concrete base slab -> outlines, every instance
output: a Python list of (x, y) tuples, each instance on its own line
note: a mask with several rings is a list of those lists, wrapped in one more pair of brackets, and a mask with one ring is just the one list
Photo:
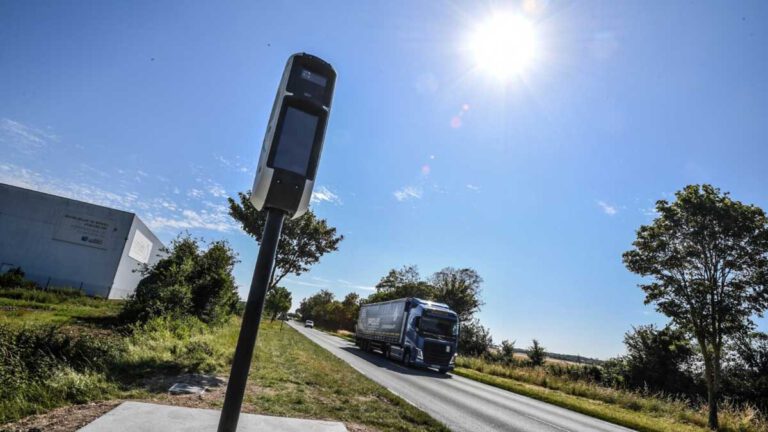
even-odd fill
[[(115, 431), (136, 432), (153, 432), (157, 431), (170, 432), (213, 432), (217, 430), (220, 415), (220, 411), (216, 410), (191, 408), (161, 405), (137, 402), (125, 402), (78, 431), (80, 432), (111, 432)], [(237, 432), (348, 432), (343, 423), (324, 421), (276, 417), (241, 413), (238, 424)]]

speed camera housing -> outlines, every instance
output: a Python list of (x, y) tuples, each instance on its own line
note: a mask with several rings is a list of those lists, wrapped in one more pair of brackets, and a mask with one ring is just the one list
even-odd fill
[(288, 60), (278, 89), (260, 154), (259, 161), (250, 199), (256, 209), (275, 208), (286, 212), (293, 220), (307, 211), (313, 188), (326, 130), (336, 78), (336, 73), (331, 65), (316, 56), (304, 53), (291, 55)]

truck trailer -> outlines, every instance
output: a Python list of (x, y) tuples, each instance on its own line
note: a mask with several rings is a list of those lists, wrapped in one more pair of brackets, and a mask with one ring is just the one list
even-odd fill
[(355, 331), (356, 345), (365, 351), (380, 350), (386, 357), (399, 361), (408, 366), (436, 368), (441, 374), (453, 370), (458, 346), (459, 323), (457, 314), (444, 304), (413, 298), (405, 298), (384, 302), (361, 305)]

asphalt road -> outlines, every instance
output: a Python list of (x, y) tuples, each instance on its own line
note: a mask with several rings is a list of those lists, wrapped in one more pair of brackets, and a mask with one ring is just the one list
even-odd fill
[(451, 374), (444, 375), (428, 370), (407, 368), (376, 353), (367, 353), (358, 349), (353, 343), (317, 330), (304, 328), (300, 323), (290, 322), (291, 326), (366, 376), (382, 385), (443, 423), (454, 431), (469, 432), (516, 431), (551, 432), (625, 432), (629, 429), (565, 409)]

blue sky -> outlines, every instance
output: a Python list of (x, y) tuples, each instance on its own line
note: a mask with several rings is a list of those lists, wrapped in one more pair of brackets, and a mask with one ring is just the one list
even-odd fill
[[(341, 296), (353, 290), (365, 295), (390, 268), (416, 263), (425, 277), (445, 266), (476, 268), (484, 279), (482, 322), (491, 328), (495, 340), (512, 339), (526, 347), (535, 336), (551, 351), (605, 357), (623, 352), (622, 335), (633, 325), (665, 321), (645, 305), (635, 277), (621, 265), (621, 253), (629, 248), (637, 226), (651, 221), (653, 203), (690, 183), (711, 182), (746, 202), (768, 208), (768, 49), (768, 3), (762, 2), (528, 2), (101, 2), (1, 2), (0, 16), (0, 181), (134, 211), (166, 242), (185, 229), (209, 239), (228, 239), (241, 257), (235, 276), (246, 293), (257, 247), (226, 215), (225, 198), (250, 187), (274, 94), (285, 60), (293, 52), (308, 51), (334, 64), (339, 76), (312, 208), (346, 236), (338, 252), (325, 258), (308, 274), (287, 281), (295, 302), (324, 287)], [(478, 68), (466, 47), (473, 30), (498, 10), (512, 10), (533, 22), (537, 43), (536, 56), (526, 70), (504, 82)]]

